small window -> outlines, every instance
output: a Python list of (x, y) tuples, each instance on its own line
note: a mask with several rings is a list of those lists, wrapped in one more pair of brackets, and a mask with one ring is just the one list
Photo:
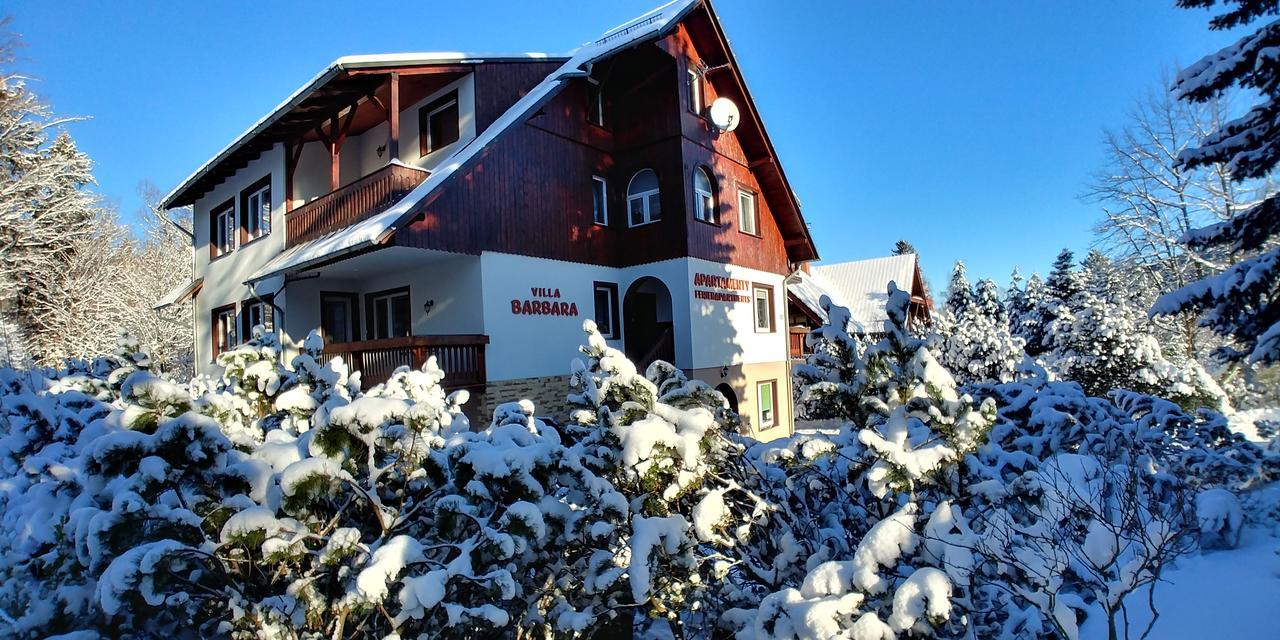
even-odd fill
[(761, 381), (756, 385), (759, 419), (759, 429), (762, 430), (777, 426), (777, 396), (776, 381)]
[(241, 304), (241, 334), (243, 341), (252, 338), (254, 327), (261, 325), (267, 333), (272, 333), (274, 329), (273, 322), (273, 312), (271, 304), (265, 301), (254, 299)]
[(637, 226), (661, 220), (661, 207), (659, 185), (656, 174), (651, 169), (645, 169), (635, 173), (628, 186), (628, 215), (631, 226)]
[(711, 178), (704, 167), (697, 167), (694, 171), (693, 182), (694, 186), (695, 218), (704, 222), (717, 223), (717, 207)]
[(354, 294), (332, 293), (322, 293), (320, 303), (322, 336), (327, 343), (341, 343), (356, 340), (359, 334), (358, 317), (358, 297)]
[(774, 312), (773, 289), (766, 285), (754, 284), (752, 297), (756, 332), (774, 332)]
[(756, 209), (756, 202), (755, 193), (743, 190), (739, 190), (739, 225), (742, 232), (754, 235), (758, 235), (758, 217)]
[(587, 103), (586, 110), (588, 122), (603, 127), (605, 123), (603, 112), (604, 112), (604, 100), (602, 88), (598, 80), (592, 79), (588, 79), (587, 84)]
[(594, 317), (597, 328), (603, 337), (610, 339), (618, 339), (619, 333), (618, 285), (614, 283), (594, 282)]
[(592, 176), (593, 214), (593, 221), (597, 224), (604, 225), (608, 225), (607, 196), (607, 182), (605, 178), (598, 176)]
[(456, 90), (419, 109), (420, 143), (420, 155), (425, 156), (457, 141), (460, 135), (458, 94)]
[(271, 233), (271, 198), (270, 175), (245, 190), (241, 195), (241, 215), (245, 241), (250, 241)]
[(395, 337), (404, 337), (410, 334), (411, 321), (409, 292), (407, 288), (403, 288), (369, 295), (367, 305), (367, 311), (370, 317), (369, 338), (374, 339), (383, 339)]
[(238, 342), (235, 304), (214, 309), (211, 313), (211, 321), (213, 356), (215, 357), (234, 348)]
[(703, 107), (703, 91), (701, 75), (692, 67), (687, 70), (686, 81), (689, 99), (689, 110), (693, 113), (701, 115)]
[(211, 234), (212, 258), (228, 254), (234, 250), (236, 245), (236, 232), (235, 209), (234, 201), (229, 201), (211, 214)]

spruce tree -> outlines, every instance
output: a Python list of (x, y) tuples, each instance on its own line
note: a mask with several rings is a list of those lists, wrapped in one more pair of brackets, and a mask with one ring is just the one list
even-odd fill
[(1065, 247), (1056, 257), (1049, 275), (1045, 283), (1048, 293), (1059, 302), (1070, 304), (1073, 299), (1083, 288), (1079, 274), (1075, 269), (1075, 261), (1073, 252)]
[[(1238, 216), (1185, 234), (1184, 242), (1194, 250), (1217, 248), (1229, 252), (1236, 262), (1227, 269), (1160, 297), (1150, 311), (1154, 315), (1172, 315), (1185, 310), (1201, 313), (1200, 324), (1232, 340), (1236, 345), (1219, 348), (1216, 353), (1225, 360), (1268, 364), (1280, 361), (1280, 196), (1271, 196)], [(1207, 136), (1198, 147), (1182, 151), (1178, 159), (1189, 168), (1224, 163), (1235, 182), (1267, 177), (1280, 159), (1280, 67), (1276, 62), (1275, 51), (1280, 38), (1280, 21), (1269, 21), (1231, 45), (1192, 64), (1179, 74), (1173, 88), (1184, 101), (1207, 102), (1235, 85), (1260, 94), (1260, 100), (1248, 112)], [(1264, 16), (1274, 16), (1278, 10), (1275, 0), (1222, 0), (1229, 9), (1210, 20), (1210, 29), (1225, 30), (1247, 25)], [(1208, 8), (1217, 5), (1219, 0), (1178, 0), (1183, 8)]]
[(948, 289), (946, 306), (955, 319), (959, 319), (972, 312), (974, 304), (974, 293), (966, 275), (966, 267), (963, 261), (957, 261), (954, 266)]
[(909, 242), (905, 240), (900, 240), (896, 243), (893, 251), (893, 255), (898, 256), (896, 255), (916, 254), (917, 252), (914, 246)]

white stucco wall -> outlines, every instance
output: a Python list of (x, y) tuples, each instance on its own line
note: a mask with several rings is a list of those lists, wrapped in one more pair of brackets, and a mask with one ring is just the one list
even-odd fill
[[(400, 159), (404, 163), (430, 170), (476, 136), (474, 74), (467, 75), (401, 110)], [(418, 112), (420, 108), (453, 90), (457, 90), (459, 103), (459, 140), (426, 156), (420, 155)], [(384, 149), (383, 156), (378, 156), (377, 149), (388, 144), (388, 124), (383, 122), (356, 136), (350, 136), (344, 142), (340, 152), (340, 185), (346, 185), (385, 166), (391, 160)], [(298, 205), (330, 192), (331, 161), (327, 150), (321, 142), (312, 142), (305, 145), (294, 176), (294, 198)]]
[[(379, 258), (381, 264), (398, 262), (401, 266), (373, 271), (371, 275), (354, 277), (349, 273), (335, 275), (322, 270), (319, 277), (291, 281), (286, 287), (287, 308), (284, 326), (286, 335), (298, 341), (320, 325), (320, 292), (354, 293), (359, 296), (360, 323), (362, 332), (367, 331), (364, 303), (366, 294), (407, 286), (410, 291), (410, 309), (412, 316), (412, 335), (484, 334), (484, 330), (480, 291), (481, 285), (480, 259), (474, 256), (446, 256), (416, 249), (392, 248), (383, 251), (396, 256)], [(355, 258), (348, 262), (354, 264), (363, 258)], [(432, 304), (428, 312), (425, 307), (429, 300)], [(338, 267), (351, 267), (340, 263)]]
[[(229, 304), (238, 303), (253, 296), (244, 283), (247, 277), (279, 253), (284, 247), (284, 206), (283, 146), (277, 144), (230, 178), (196, 201), (193, 208), (195, 273), (204, 279), (203, 287), (196, 297), (195, 312), (195, 350), (197, 371), (208, 371), (213, 359), (210, 319), (211, 310)], [(268, 235), (240, 246), (229, 254), (210, 260), (210, 229), (209, 216), (211, 209), (234, 197), (238, 222), (240, 218), (240, 191), (267, 174), (271, 174), (272, 228)]]
[(690, 304), (690, 323), (697, 338), (692, 343), (692, 368), (716, 367), (726, 364), (751, 364), (784, 361), (788, 359), (788, 349), (784, 276), (733, 265), (728, 265), (690, 257), (687, 261), (688, 270), (685, 284), (694, 289), (738, 294), (751, 298), (752, 290), (731, 291), (702, 286), (692, 287), (695, 274), (702, 273), (771, 286), (773, 290), (774, 332), (756, 332), (753, 302), (732, 302), (694, 298), (691, 290), (686, 297)]

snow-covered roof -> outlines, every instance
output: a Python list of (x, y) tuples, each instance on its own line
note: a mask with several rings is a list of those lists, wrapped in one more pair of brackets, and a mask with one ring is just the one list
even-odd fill
[(188, 298), (196, 293), (202, 286), (203, 282), (203, 278), (196, 278), (188, 282), (181, 283), (162, 297), (153, 305), (153, 309), (160, 309), (183, 302)]
[(359, 223), (330, 233), (287, 250), (254, 273), (246, 281), (251, 284), (274, 276), (298, 271), (345, 254), (368, 248), (383, 241), (403, 225), (409, 222), (417, 205), (435, 192), (456, 172), (513, 125), (522, 121), (552, 97), (566, 80), (586, 75), (591, 64), (614, 53), (661, 33), (684, 17), (700, 0), (676, 0), (608, 31), (599, 39), (585, 44), (572, 52), (569, 60), (539, 83), (475, 138), (434, 169), (430, 176), (392, 207)]
[(918, 258), (913, 254), (902, 255), (823, 265), (815, 265), (811, 267), (812, 274), (827, 288), (837, 294), (841, 304), (849, 309), (854, 321), (874, 332), (882, 331), (888, 318), (885, 308), (887, 300), (887, 285), (892, 281), (905, 291), (912, 290)]
[(160, 205), (166, 209), (172, 206), (175, 199), (240, 147), (259, 134), (319, 88), (323, 86), (340, 73), (347, 70), (393, 66), (416, 66), (436, 64), (480, 64), (484, 62), (554, 60), (564, 58), (553, 54), (534, 52), (512, 53), (472, 52), (416, 52), (410, 53), (370, 54), (339, 57), (309, 81), (305, 83), (269, 112), (234, 139), (226, 146), (192, 173), (164, 197)]
[[(820, 303), (822, 295), (826, 295), (834, 304), (847, 307), (842, 295), (821, 275), (798, 271), (787, 279), (787, 291), (794, 299), (822, 322), (827, 322), (828, 314), (822, 307)], [(860, 330), (861, 326), (854, 328)]]

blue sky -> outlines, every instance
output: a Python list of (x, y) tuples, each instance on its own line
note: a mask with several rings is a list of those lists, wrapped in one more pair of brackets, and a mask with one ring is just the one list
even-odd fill
[[(967, 261), (971, 277), (992, 277), (1003, 283), (1013, 266), (1044, 272), (1059, 248), (1088, 249), (1097, 208), (1077, 198), (1090, 174), (1102, 166), (1101, 129), (1121, 126), (1133, 101), (1155, 86), (1163, 70), (1192, 62), (1234, 38), (1207, 30), (1207, 13), (1175, 9), (1172, 0), (839, 2), (722, 0), (715, 5), (826, 262), (885, 255), (900, 237), (915, 243), (934, 288), (942, 288), (955, 259)], [(35, 88), (59, 113), (93, 117), (72, 127), (74, 138), (95, 161), (100, 191), (127, 215), (138, 209), (137, 185), (146, 178), (166, 191), (333, 59), (346, 54), (403, 51), (564, 51), (651, 7), (661, 0), (404, 2), (314, 3), (309, 2), (111, 3), (81, 1), (10, 0), (3, 9), (25, 41), (22, 68), (38, 78)]]

